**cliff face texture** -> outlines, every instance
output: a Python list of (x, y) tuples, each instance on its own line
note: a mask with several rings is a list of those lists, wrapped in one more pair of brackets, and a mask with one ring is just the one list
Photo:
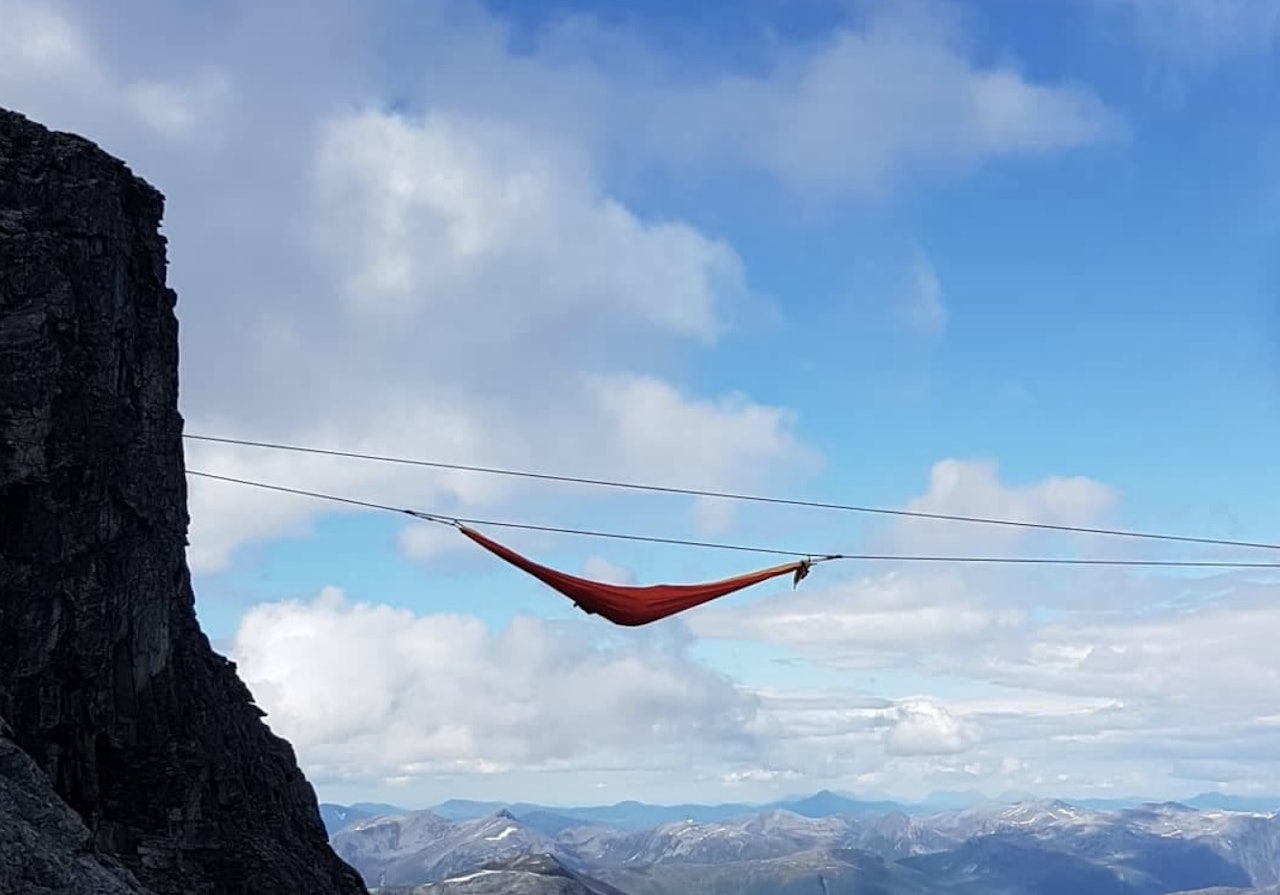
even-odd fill
[(11, 895), (150, 895), (126, 869), (110, 856), (94, 854), (90, 848), (91, 835), (80, 819), (53, 791), (47, 776), (12, 741), (5, 723), (0, 719), (0, 893)]
[(178, 337), (174, 294), (165, 284), (165, 241), (158, 233), (164, 198), (121, 163), (85, 140), (45, 129), (21, 116), (0, 109), (0, 714), (12, 728), (12, 740), (47, 776), (57, 794), (84, 820), (94, 850), (117, 858), (156, 895), (222, 893), (364, 893), (359, 877), (328, 846), (313, 790), (300, 772), (290, 745), (270, 732), (231, 663), (214, 653), (198, 626), (184, 551), (188, 519), (177, 389)]

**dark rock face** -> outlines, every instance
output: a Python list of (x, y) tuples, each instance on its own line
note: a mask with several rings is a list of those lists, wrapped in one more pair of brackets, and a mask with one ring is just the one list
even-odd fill
[(108, 856), (92, 853), (89, 848), (91, 836), (78, 816), (55, 794), (47, 777), (10, 739), (4, 722), (0, 719), (0, 893), (23, 893), (27, 895), (151, 895), (123, 866)]
[(157, 895), (176, 893), (364, 893), (360, 878), (330, 850), (312, 789), (301, 773), (290, 745), (270, 732), (231, 663), (214, 653), (198, 625), (184, 550), (188, 519), (177, 389), (178, 340), (174, 293), (165, 284), (165, 242), (158, 232), (164, 198), (119, 162), (83, 139), (50, 131), (15, 113), (0, 110), (0, 714), (12, 725), (14, 741), (46, 772), (59, 796), (82, 817), (99, 851), (117, 857)]

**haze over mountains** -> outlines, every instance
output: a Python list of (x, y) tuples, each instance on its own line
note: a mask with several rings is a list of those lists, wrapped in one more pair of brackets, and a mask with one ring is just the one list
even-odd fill
[(633, 802), (610, 806), (554, 809), (535, 805), (498, 806), (456, 800), (426, 811), (385, 813), (386, 806), (322, 806), (336, 852), (360, 871), (367, 883), (387, 893), (625, 893), (629, 895), (688, 895), (733, 891), (748, 895), (780, 893), (1003, 893), (1007, 895), (1051, 895), (1082, 892), (1121, 895), (1161, 895), (1208, 890), (1265, 893), (1280, 885), (1280, 814), (1192, 807), (1181, 803), (1154, 803), (1107, 810), (1059, 801), (991, 802), (944, 811), (859, 801), (835, 792), (764, 806), (656, 806)]
[[(846, 813), (904, 812), (910, 814), (931, 813), (995, 803), (1006, 804), (1039, 800), (1033, 794), (1005, 793), (992, 800), (976, 791), (938, 791), (915, 803), (882, 798), (861, 798), (845, 793), (823, 790), (807, 795), (797, 795), (762, 804), (738, 802), (710, 804), (650, 804), (632, 800), (606, 805), (576, 806), (550, 806), (527, 802), (508, 802), (453, 799), (428, 807), (432, 814), (448, 820), (471, 820), (506, 810), (528, 823), (552, 823), (574, 821), (641, 829), (674, 820), (723, 820), (770, 809), (783, 809), (803, 816), (821, 817)], [(1280, 811), (1280, 796), (1243, 796), (1224, 793), (1206, 792), (1181, 800), (1177, 803), (1198, 810), (1214, 809), (1267, 814)], [(327, 829), (332, 833), (360, 819), (383, 815), (408, 814), (412, 809), (390, 804), (365, 802), (348, 805), (321, 802), (320, 809)], [(1069, 799), (1071, 805), (1104, 811), (1141, 807), (1153, 800), (1133, 797), (1109, 799)]]

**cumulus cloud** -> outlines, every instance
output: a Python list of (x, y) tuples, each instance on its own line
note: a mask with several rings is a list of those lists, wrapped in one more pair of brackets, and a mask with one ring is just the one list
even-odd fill
[[(491, 506), (506, 493), (502, 482), (472, 473), (422, 470), (413, 474), (379, 463), (351, 461), (332, 456), (258, 451), (205, 442), (189, 442), (186, 447), (188, 468), (231, 477), (348, 496), (389, 506), (429, 509), (435, 506)], [(321, 503), (315, 499), (238, 486), (196, 477), (189, 487), (191, 514), (189, 562), (197, 573), (226, 570), (237, 546), (308, 532), (320, 512), (357, 512), (359, 508)], [(314, 447), (403, 456), (421, 455), (424, 442), (433, 445), (436, 459), (464, 460), (481, 456), (479, 423), (464, 411), (422, 400), (406, 400), (389, 412), (367, 407), (357, 430), (333, 425), (300, 424), (295, 441)], [(399, 539), (403, 552), (421, 560), (445, 541), (420, 532), (421, 523), (413, 523)], [(228, 420), (208, 423), (208, 429), (229, 437), (254, 435), (254, 431)]]
[(692, 75), (686, 63), (640, 37), (584, 15), (544, 23), (530, 35), (528, 53), (510, 54), (511, 25), (466, 3), (428, 5), (430, 24), (414, 63), (429, 84), (430, 101), (444, 108), (481, 113), (569, 138), (600, 153), (644, 165), (657, 164), (681, 172), (758, 172), (811, 196), (819, 189), (832, 196), (862, 196), (892, 188), (907, 174), (955, 173), (1001, 158), (1071, 151), (1121, 136), (1127, 131), (1121, 116), (1084, 86), (1068, 83), (1037, 83), (1012, 65), (988, 66), (977, 62), (963, 25), (941, 3), (865, 5), (861, 14), (811, 41), (758, 46), (757, 64), (748, 71), (707, 69)]
[(1033, 84), (1012, 68), (982, 68), (969, 59), (960, 30), (935, 5), (906, 4), (878, 9), (860, 28), (842, 27), (810, 47), (782, 53), (771, 70), (755, 77), (734, 75), (691, 87), (658, 91), (645, 146), (675, 162), (723, 164), (728, 158), (764, 171), (798, 187), (859, 193), (882, 191), (904, 172), (955, 171), (1005, 156), (1051, 152), (1081, 147), (1124, 134), (1122, 119), (1087, 90), (1077, 86)]
[(374, 311), (424, 309), (436, 317), (467, 304), (485, 308), (483, 339), (500, 345), (537, 333), (539, 320), (558, 325), (575, 317), (598, 315), (600, 321), (645, 326), (710, 342), (717, 334), (719, 301), (744, 288), (742, 263), (731, 247), (679, 222), (644, 222), (592, 182), (590, 160), (570, 151), (557, 154), (554, 147), (498, 122), (431, 113), (418, 121), (386, 112), (368, 111), (340, 116), (324, 125), (315, 168), (321, 209), (317, 219), (327, 258), (343, 281), (344, 297)]
[[(702, 399), (655, 375), (590, 369), (593, 364), (622, 363), (647, 340), (637, 326), (649, 328), (655, 338), (713, 338), (716, 303), (726, 282), (742, 282), (733, 250), (681, 225), (647, 226), (599, 192), (586, 171), (555, 161), (554, 153), (499, 126), (363, 112), (328, 124), (318, 154), (319, 208), (313, 234), (326, 249), (316, 262), (331, 266), (340, 288), (328, 312), (349, 325), (350, 343), (332, 345), (345, 362), (315, 365), (315, 338), (276, 338), (271, 355), (281, 402), (299, 403), (284, 391), (324, 397), (324, 406), (300, 399), (324, 425), (299, 421), (294, 441), (434, 459), (635, 477), (672, 483), (711, 482), (725, 486), (769, 479), (776, 470), (804, 466), (814, 455), (793, 436), (794, 418), (781, 409), (761, 406), (744, 397)], [(320, 490), (359, 486), (363, 498), (477, 506), (519, 492), (510, 482), (462, 474), (441, 476), (307, 459), (273, 462), (202, 445), (192, 451), (203, 467), (223, 471), (230, 457), (294, 486), (304, 479)], [(251, 506), (274, 495), (230, 501), (215, 494), (220, 485), (198, 481), (193, 489), (193, 562), (199, 570), (223, 568), (236, 542), (291, 530), (279, 517), (307, 511), (301, 502), (258, 513)], [(219, 503), (254, 515), (248, 524), (216, 510)], [(223, 432), (237, 428), (229, 405), (214, 425)], [(311, 309), (276, 307), (276, 320)], [(403, 541), (410, 550), (423, 546), (420, 535)]]
[[(784, 462), (809, 472), (816, 471), (821, 458), (816, 451), (800, 444), (793, 435), (797, 419), (786, 409), (756, 404), (740, 393), (713, 400), (683, 394), (669, 383), (651, 377), (628, 374), (594, 374), (585, 379), (593, 403), (607, 419), (606, 440), (600, 445), (616, 457), (620, 468), (637, 474), (649, 470), (662, 482), (676, 486), (722, 489), (750, 478), (749, 471), (774, 462)], [(703, 501), (704, 510), (711, 502)]]
[(24, 0), (0, 0), (0, 19), (7, 23), (0, 41), (0, 83), (5, 91), (5, 104), (55, 127), (94, 130), (104, 127), (111, 138), (135, 129), (164, 142), (188, 138), (211, 122), (230, 99), (230, 83), (215, 66), (196, 72), (179, 69), (171, 80), (150, 80), (119, 69), (107, 58), (84, 17), (71, 5), (57, 2), (35, 3)]
[[(712, 606), (690, 622), (706, 637), (751, 637), (822, 652), (829, 661), (856, 665), (897, 656), (899, 661), (924, 649), (943, 652), (1022, 635), (1026, 623), (1025, 596), (1017, 587), (1035, 587), (1034, 577), (981, 569), (901, 564), (884, 572), (847, 576), (845, 564), (821, 566), (800, 592), (750, 600), (743, 606)], [(1051, 477), (1026, 485), (1007, 484), (1000, 479), (998, 466), (993, 461), (946, 459), (932, 466), (927, 492), (906, 502), (903, 510), (1065, 525), (1090, 525), (1106, 519), (1118, 504), (1118, 495), (1105, 484), (1082, 477)], [(977, 552), (995, 554), (1042, 541), (1026, 529), (984, 526), (937, 520), (899, 518), (872, 536), (873, 549), (907, 555)], [(1047, 603), (1046, 594), (1037, 593), (1039, 605)]]
[(51, 80), (74, 91), (93, 91), (103, 77), (90, 40), (77, 23), (56, 4), (35, 4), (19, 0), (4, 0), (0, 5), (6, 25), (0, 46), (4, 51), (6, 81), (20, 74)]
[[(855, 780), (862, 786), (873, 784), (872, 777), (888, 773), (898, 787), (916, 783), (958, 754), (982, 747), (982, 727), (977, 715), (937, 698), (916, 695), (890, 699), (843, 689), (799, 690), (764, 689), (759, 695), (759, 709), (756, 723), (768, 762), (758, 766), (736, 768), (727, 775), (737, 784), (781, 784), (790, 779), (824, 780), (829, 785), (844, 785)], [(986, 760), (975, 751), (972, 761)]]
[[(547, 27), (524, 54), (510, 52), (511, 26), (476, 5), (424, 4), (425, 33), (411, 52), (371, 65), (369, 6), (328, 0), (295, 10), (214, 16), (200, 30), (146, 10), (150, 30), (115, 28), (90, 4), (0, 0), (0, 92), (22, 112), (101, 141), (168, 194), (166, 228), (183, 329), (183, 409), (191, 429), (376, 453), (733, 489), (758, 489), (821, 468), (793, 413), (745, 395), (703, 392), (678, 379), (685, 353), (715, 350), (753, 297), (748, 266), (718, 234), (628, 205), (609, 181), (617, 159), (684, 172), (760, 173), (793, 190), (867, 196), (915, 174), (955, 172), (1010, 156), (1064, 152), (1124, 133), (1117, 115), (1086, 89), (983, 64), (934, 6), (894, 7), (802, 45), (781, 46), (753, 72), (680, 73), (661, 50), (599, 27)], [(1037, 575), (894, 568), (846, 577), (829, 565), (794, 591), (768, 588), (699, 610), (687, 623), (704, 638), (750, 638), (784, 656), (837, 667), (860, 683), (834, 694), (747, 694), (694, 659), (688, 629), (664, 627), (600, 643), (574, 629), (520, 618), (500, 629), (463, 616), (426, 616), (329, 592), (310, 602), (262, 604), (245, 616), (232, 650), (274, 727), (294, 740), (312, 772), (381, 779), (447, 771), (706, 761), (710, 779), (792, 787), (799, 778), (920, 784), (984, 778), (1026, 788), (1064, 775), (1137, 790), (1161, 773), (1254, 774), (1279, 746), (1270, 702), (1280, 674), (1267, 642), (1275, 584), (1177, 584), (1125, 575), (1072, 573), (1052, 589)], [(193, 468), (446, 512), (536, 505), (530, 488), (507, 479), (189, 444)], [(1113, 488), (1081, 476), (1009, 484), (993, 461), (951, 459), (940, 461), (909, 508), (1077, 525), (1107, 520), (1119, 505)], [(199, 572), (228, 569), (239, 546), (307, 532), (324, 504), (195, 480), (191, 560)], [(917, 550), (1027, 547), (1026, 532), (911, 520), (879, 531), (882, 545)], [(945, 328), (947, 310), (936, 274), (922, 260), (906, 312), (924, 332)], [(397, 541), (406, 556), (429, 562), (450, 549), (451, 531), (408, 525)], [(952, 686), (1012, 693), (1003, 704), (928, 692), (929, 675), (946, 675)], [(719, 502), (696, 502), (691, 522), (718, 533), (735, 522)], [(1266, 21), (1220, 19), (1200, 31), (1268, 33)], [(1249, 748), (1238, 769), (1214, 764), (1228, 734)], [(618, 581), (630, 576), (593, 557), (584, 573)], [(581, 489), (539, 492), (583, 501)], [(1081, 608), (1112, 610), (1105, 626)], [(113, 21), (143, 7), (113, 5)], [(896, 690), (893, 675), (918, 675)]]
[(353, 602), (331, 587), (310, 601), (259, 604), (246, 614), (236, 634), (233, 657), (274, 730), (292, 740), (307, 766), (326, 776), (357, 774), (388, 778), (450, 771), (493, 772), (587, 764), (684, 766), (698, 750), (719, 758), (753, 754), (754, 697), (687, 655), (687, 640), (659, 636), (635, 637), (603, 645), (576, 626), (519, 617), (497, 630), (470, 616), (420, 615), (383, 604)]
[(789, 769), (761, 768), (750, 768), (743, 770), (731, 771), (721, 776), (721, 782), (727, 786), (741, 786), (745, 784), (762, 783), (775, 783), (780, 781), (801, 779), (804, 775)]
[[(1107, 484), (1082, 476), (1051, 476), (1028, 485), (1002, 482), (998, 463), (993, 460), (950, 458), (932, 464), (927, 491), (905, 503), (904, 509), (913, 512), (989, 518), (1046, 525), (1096, 527), (1108, 520), (1119, 505), (1119, 494)], [(890, 541), (897, 546), (918, 552), (961, 551), (982, 545), (985, 552), (1029, 542), (1031, 535), (1026, 529), (904, 517), (895, 524)]]
[[(367, 60), (378, 13), (337, 0), (309, 7), (304, 28), (281, 14), (215, 16), (194, 40), (177, 19), (157, 16), (147, 40), (156, 53), (136, 54), (136, 34), (104, 26), (96, 7), (3, 0), (10, 54), (0, 54), (0, 87), (26, 112), (102, 141), (167, 192), (171, 266), (183, 321), (183, 408), (192, 430), (465, 462), (532, 467), (726, 488), (759, 488), (816, 470), (819, 458), (799, 437), (793, 414), (742, 395), (703, 395), (675, 380), (669, 357), (714, 346), (751, 294), (746, 267), (730, 244), (683, 221), (640, 214), (611, 193), (603, 172), (616, 152), (639, 152), (645, 165), (705, 161), (762, 169), (786, 183), (867, 189), (907, 165), (969, 164), (1011, 153), (1049, 151), (1087, 144), (1108, 132), (1109, 112), (1077, 88), (1033, 84), (1010, 70), (982, 69), (969, 61), (961, 38), (931, 12), (876, 16), (812, 46), (787, 48), (761, 76), (714, 74), (689, 82), (660, 50), (596, 25), (544, 28), (529, 53), (512, 54), (507, 22), (467, 2), (426, 6), (423, 52), (387, 57), (391, 81)], [(485, 484), (469, 478), (190, 445), (191, 465), (202, 469), (421, 508), (496, 507), (523, 494), (509, 482)], [(223, 571), (240, 545), (305, 533), (324, 505), (197, 480), (192, 487), (191, 561), (198, 572)], [(703, 502), (692, 519), (704, 531), (724, 531), (734, 520)], [(433, 552), (421, 534), (409, 532), (400, 544), (419, 559)], [(630, 49), (604, 57), (594, 53), (601, 40)]]
[(409, 559), (422, 562), (429, 561), (445, 554), (470, 547), (470, 543), (458, 537), (458, 532), (454, 528), (432, 523), (423, 523), (406, 526), (401, 530), (396, 541), (402, 555)]
[[(894, 654), (902, 661), (911, 655), (988, 639), (1018, 628), (1024, 616), (1018, 610), (983, 607), (967, 589), (963, 576), (956, 572), (920, 573), (890, 572), (823, 586), (810, 577), (803, 592), (787, 592), (751, 601), (747, 606), (712, 605), (689, 619), (693, 631), (707, 638), (744, 638), (771, 641), (802, 649), (814, 650), (843, 666), (882, 662)], [(838, 575), (837, 566), (820, 567), (815, 575)]]
[[(800, 442), (792, 414), (738, 395), (701, 395), (670, 379), (664, 360), (673, 350), (706, 348), (719, 339), (726, 311), (749, 292), (742, 261), (730, 245), (675, 219), (644, 219), (610, 194), (588, 149), (528, 121), (509, 123), (482, 108), (473, 114), (448, 104), (412, 114), (368, 101), (359, 51), (333, 61), (321, 51), (345, 18), (327, 5), (285, 53), (301, 74), (276, 78), (278, 46), (259, 30), (282, 24), (270, 16), (220, 21), (246, 48), (233, 59), (218, 57), (216, 40), (183, 59), (159, 55), (144, 74), (116, 32), (91, 30), (89, 10), (7, 1), (25, 49), (0, 63), (0, 81), (30, 113), (104, 141), (167, 192), (172, 284), (179, 290), (183, 330), (183, 403), (191, 430), (405, 456), (729, 487), (758, 487), (811, 468), (816, 454)], [(510, 482), (313, 457), (284, 457), (205, 444), (190, 444), (190, 465), (207, 471), (421, 509), (494, 507), (525, 492)], [(198, 573), (226, 570), (237, 546), (305, 533), (326, 504), (199, 479), (192, 484), (191, 563)], [(420, 532), (402, 535), (402, 548), (419, 559), (433, 552)]]
[[(1280, 673), (1280, 663), (1266, 636), (1277, 622), (1271, 606), (1280, 590), (1280, 581), (1184, 581), (1180, 608), (1152, 607), (1172, 591), (1170, 579), (1150, 582), (1146, 601), (1117, 605), (1102, 619), (1091, 610), (1037, 619), (1030, 614), (1010, 636), (950, 637), (907, 653), (895, 650), (892, 643), (869, 646), (798, 642), (817, 663), (873, 674), (890, 685), (903, 670), (925, 675), (947, 691), (980, 694), (945, 700), (945, 714), (903, 708), (913, 697), (897, 701), (898, 707), (840, 709), (842, 693), (810, 706), (803, 716), (782, 713), (812, 746), (839, 730), (845, 744), (862, 752), (857, 769), (923, 792), (931, 786), (952, 786), (956, 775), (994, 795), (1001, 788), (1062, 794), (1179, 794), (1169, 789), (1170, 774), (1214, 773), (1204, 777), (1236, 789), (1278, 783), (1270, 759), (1280, 744), (1280, 730), (1269, 708)], [(868, 729), (881, 730), (896, 717), (904, 718), (903, 739), (886, 738), (882, 755), (867, 742)], [(966, 753), (959, 764), (944, 761), (950, 747)], [(860, 729), (848, 728), (850, 714), (862, 718)], [(817, 769), (829, 763), (805, 751)]]
[[(1125, 570), (1061, 569), (1050, 576), (1036, 569), (936, 568), (907, 565), (881, 573), (840, 578), (840, 565), (820, 567), (798, 592), (760, 594), (731, 607), (713, 604), (687, 621), (700, 637), (765, 641), (815, 667), (839, 671), (884, 700), (838, 691), (801, 698), (767, 695), (761, 709), (778, 723), (787, 766), (924, 795), (933, 787), (974, 786), (994, 795), (1003, 789), (1083, 795), (1171, 793), (1170, 774), (1204, 774), (1232, 788), (1276, 778), (1266, 763), (1280, 743), (1269, 701), (1280, 678), (1280, 663), (1266, 636), (1280, 621), (1272, 617), (1280, 581), (1265, 573), (1178, 577)], [(911, 509), (1074, 525), (1107, 522), (1119, 509), (1119, 496), (1104, 483), (1068, 475), (1015, 485), (1001, 481), (995, 464), (950, 460), (935, 465), (927, 492), (903, 505)], [(911, 521), (883, 531), (883, 543), (901, 551), (1045, 552), (1063, 539), (1018, 529), (1003, 530)], [(905, 676), (914, 694), (893, 695)]]
[[(818, 458), (793, 435), (789, 414), (740, 399), (723, 402), (702, 401), (652, 377), (577, 377), (567, 374), (557, 401), (537, 407), (510, 407), (508, 394), (478, 391), (457, 406), (433, 406), (429, 401), (408, 399), (377, 415), (370, 406), (346, 411), (354, 427), (344, 433), (304, 425), (292, 440), (307, 445), (376, 454), (489, 465), (563, 470), (584, 474), (721, 488), (770, 479), (780, 470), (811, 469)], [(314, 455), (274, 454), (196, 442), (188, 446), (189, 466), (214, 473), (351, 496), (376, 503), (463, 515), (465, 510), (491, 509), (530, 495), (530, 485), (465, 471), (435, 472)], [(221, 482), (196, 478), (191, 487), (192, 518), (190, 560), (198, 572), (225, 569), (236, 546), (256, 540), (306, 532), (320, 508), (314, 500), (227, 486)], [(424, 560), (447, 543), (439, 534), (424, 534), (416, 525), (399, 540), (405, 553)], [(539, 427), (537, 411), (558, 413), (557, 427)], [(208, 426), (223, 434), (254, 434), (225, 422)], [(326, 512), (356, 512), (358, 508), (324, 506)], [(559, 489), (558, 493), (582, 495), (581, 489)]]
[[(236, 656), (273, 722), (304, 747), (303, 755), (326, 779), (404, 777), (445, 769), (497, 772), (512, 767), (618, 767), (640, 755), (655, 768), (665, 760), (633, 720), (613, 717), (640, 704), (673, 715), (657, 727), (689, 738), (697, 779), (737, 786), (763, 797), (808, 785), (882, 787), (907, 798), (954, 786), (1078, 795), (1170, 794), (1170, 779), (1199, 779), (1234, 788), (1275, 777), (1268, 767), (1280, 734), (1270, 703), (1280, 672), (1266, 633), (1274, 628), (1275, 583), (1219, 579), (1186, 582), (1181, 608), (1151, 609), (1155, 598), (1169, 593), (1168, 580), (1149, 581), (1143, 598), (1116, 603), (1103, 625), (1092, 611), (1047, 615), (1000, 608), (1009, 596), (986, 594), (961, 572), (935, 577), (897, 573), (863, 583), (860, 610), (820, 596), (798, 613), (804, 624), (759, 613), (764, 605), (785, 608), (801, 597), (789, 592), (765, 595), (745, 612), (711, 605), (672, 626), (625, 633), (610, 645), (589, 639), (601, 635), (524, 619), (508, 631), (486, 628), (473, 619), (417, 615), (383, 606), (353, 605), (331, 593), (314, 602), (258, 607), (237, 637)], [(848, 685), (822, 690), (771, 687), (752, 692), (729, 684), (690, 658), (695, 635), (773, 641), (847, 675)], [(588, 719), (543, 706), (544, 698), (492, 678), (523, 673), (537, 689), (573, 693), (577, 676), (615, 685), (591, 711), (646, 746), (633, 752), (607, 732), (584, 733), (577, 753), (530, 731), (550, 721), (575, 729)], [(349, 653), (373, 688), (358, 711), (327, 711), (332, 656)], [(467, 687), (495, 695), (497, 706), (533, 701), (519, 721), (458, 707), (450, 694)], [(625, 657), (637, 659), (635, 678), (601, 669)], [(625, 576), (593, 558), (583, 572), (605, 579)], [(428, 664), (437, 636), (455, 650)], [(912, 692), (894, 696), (903, 671), (911, 672)], [(707, 715), (707, 725), (688, 727), (692, 714)], [(458, 764), (463, 751), (482, 758)], [(930, 692), (930, 680), (951, 695)]]
[(897, 706), (898, 718), (888, 732), (884, 749), (888, 755), (909, 756), (942, 755), (963, 752), (979, 738), (978, 727), (967, 719), (956, 717), (943, 706), (927, 699), (913, 699), (904, 701)]
[[(1128, 701), (1157, 704), (1171, 716), (1185, 710), (1206, 722), (1216, 718), (1250, 722), (1258, 717), (1262, 700), (1280, 681), (1280, 659), (1266, 635), (1280, 620), (1280, 611), (1273, 606), (1280, 584), (1239, 581), (1228, 601), (1207, 601), (1152, 615), (1138, 611), (1100, 623), (1088, 618), (1042, 625), (1017, 656), (992, 657), (985, 665), (994, 680), (1060, 692), (1099, 696), (1122, 694)], [(1214, 591), (1212, 581), (1195, 588), (1207, 596)]]
[[(714, 604), (689, 620), (700, 636), (767, 640), (841, 667), (917, 665), (937, 674), (957, 675), (1032, 692), (1103, 700), (1103, 705), (1177, 704), (1248, 720), (1257, 698), (1279, 678), (1280, 666), (1267, 641), (1277, 584), (1275, 574), (1227, 573), (1193, 578), (1107, 569), (1058, 571), (1050, 587), (1041, 571), (904, 565), (878, 575), (858, 575), (824, 585), (819, 575), (840, 576), (841, 565), (821, 566), (800, 592), (758, 596), (732, 608)], [(1105, 484), (1082, 477), (1052, 477), (1016, 487), (1001, 482), (994, 463), (947, 460), (935, 464), (927, 493), (905, 503), (912, 510), (1084, 526), (1107, 519), (1118, 508), (1119, 496)], [(971, 548), (993, 538), (1012, 553), (1043, 540), (1034, 532), (974, 526), (912, 519), (896, 523), (890, 536), (895, 547), (905, 553)]]

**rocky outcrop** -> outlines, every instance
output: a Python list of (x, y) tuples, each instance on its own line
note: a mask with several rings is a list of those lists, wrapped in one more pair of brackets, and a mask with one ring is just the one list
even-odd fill
[(505, 810), (472, 821), (452, 822), (426, 810), (395, 816), (380, 816), (357, 822), (330, 837), (336, 852), (357, 869), (370, 885), (410, 885), (441, 880), (528, 854), (554, 851), (557, 845), (552, 839), (526, 826)]
[(111, 857), (94, 853), (91, 847), (91, 835), (80, 819), (54, 792), (47, 777), (10, 738), (7, 726), (0, 719), (0, 893), (30, 895), (151, 895), (127, 870)]
[(462, 874), (443, 881), (415, 886), (376, 888), (373, 895), (628, 895), (619, 889), (571, 870), (550, 854), (532, 854), (520, 856), (508, 861), (490, 864), (480, 869)]
[(291, 746), (270, 732), (231, 663), (214, 652), (198, 626), (185, 554), (187, 514), (177, 375), (178, 347), (175, 295), (166, 285), (165, 241), (158, 233), (164, 198), (124, 165), (84, 139), (50, 131), (16, 113), (0, 110), (0, 714), (11, 723), (14, 741), (46, 774), (58, 796), (82, 818), (97, 853), (118, 858), (155, 895), (257, 893), (363, 893), (361, 879), (329, 848), (313, 790), (299, 770)]

